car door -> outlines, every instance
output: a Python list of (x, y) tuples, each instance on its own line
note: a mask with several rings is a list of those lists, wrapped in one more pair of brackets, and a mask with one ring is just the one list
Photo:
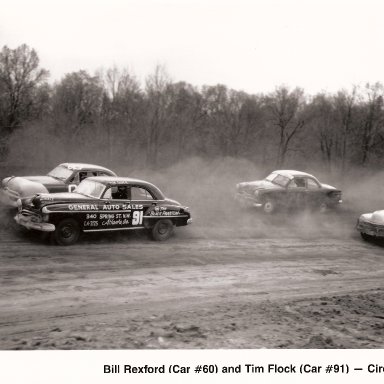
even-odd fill
[(139, 186), (131, 185), (131, 195), (132, 217), (132, 227), (140, 226), (144, 226), (144, 220), (149, 216), (149, 212), (157, 208), (158, 202), (157, 198), (151, 193), (151, 191), (144, 186)]
[(306, 179), (303, 177), (294, 177), (289, 183), (287, 187), (287, 203), (289, 207), (295, 208), (300, 207), (298, 208), (305, 206), (306, 202)]
[(323, 195), (321, 192), (321, 187), (315, 179), (308, 177), (306, 179), (306, 186), (307, 184), (306, 193), (306, 205), (309, 207), (313, 207), (320, 206), (323, 201)]
[(126, 184), (121, 184), (109, 185), (104, 192), (98, 204), (98, 215), (97, 217), (99, 230), (113, 230), (126, 229), (131, 227), (132, 217), (132, 208), (130, 202), (130, 187)]

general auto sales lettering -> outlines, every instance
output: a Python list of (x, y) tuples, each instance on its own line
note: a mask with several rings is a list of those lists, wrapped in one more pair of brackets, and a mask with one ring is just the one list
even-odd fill
[(102, 209), (105, 210), (129, 210), (133, 209), (137, 210), (141, 210), (143, 209), (143, 205), (141, 204), (121, 204), (123, 205), (115, 204), (112, 204), (108, 205), (103, 205)]
[(84, 210), (96, 210), (98, 209), (97, 205), (91, 204), (69, 204), (68, 206), (69, 210), (83, 211)]

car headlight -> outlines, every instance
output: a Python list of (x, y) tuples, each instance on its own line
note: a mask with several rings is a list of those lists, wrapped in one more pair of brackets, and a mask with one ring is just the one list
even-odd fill
[(255, 190), (254, 193), (254, 195), (257, 199), (259, 196), (259, 190)]
[(22, 204), (21, 199), (17, 199), (17, 203), (16, 201), (17, 207), (19, 212), (21, 212), (22, 208)]

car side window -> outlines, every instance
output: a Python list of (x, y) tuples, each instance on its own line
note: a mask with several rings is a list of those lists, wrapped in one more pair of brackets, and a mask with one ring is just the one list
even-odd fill
[(77, 184), (79, 183), (79, 173), (77, 172), (76, 171), (68, 181), (68, 183), (72, 183)]
[(307, 178), (307, 188), (310, 189), (316, 189), (320, 188), (320, 187), (316, 181), (310, 178)]
[(132, 187), (131, 190), (131, 199), (134, 200), (154, 200), (153, 196), (145, 189), (140, 187)]
[(97, 172), (93, 171), (88, 171), (84, 170), (82, 171), (76, 172), (69, 181), (70, 183), (74, 183), (77, 184), (81, 182), (88, 177), (97, 176)]
[(301, 188), (305, 188), (306, 186), (306, 182), (304, 178), (294, 178), (290, 183), (288, 187), (290, 189)]
[(130, 189), (128, 185), (119, 185), (111, 187), (111, 198), (113, 199), (126, 200), (130, 200)]

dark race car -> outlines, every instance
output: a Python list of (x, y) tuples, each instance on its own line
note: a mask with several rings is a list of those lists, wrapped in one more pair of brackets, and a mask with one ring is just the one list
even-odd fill
[(2, 180), (0, 192), (0, 199), (2, 203), (8, 206), (16, 207), (17, 199), (25, 197), (31, 196), (37, 193), (72, 192), (83, 179), (93, 176), (104, 176), (102, 175), (117, 176), (114, 172), (104, 167), (97, 165), (78, 163), (62, 163), (52, 170), (45, 176), (28, 176), (18, 177), (14, 176), (8, 177)]
[(95, 232), (125, 230), (148, 229), (154, 239), (159, 241), (168, 239), (172, 233), (175, 226), (183, 226), (193, 222), (188, 208), (173, 200), (166, 198), (160, 190), (152, 184), (141, 180), (119, 177), (90, 177), (80, 183), (75, 192), (69, 193), (38, 194), (32, 197), (18, 200), (18, 213), (15, 218), (17, 223), (27, 228), (45, 232), (51, 232), (54, 240), (61, 245), (70, 245), (77, 241), (81, 232)]
[(237, 192), (235, 197), (242, 205), (260, 208), (266, 213), (272, 213), (281, 208), (314, 208), (322, 211), (337, 206), (342, 202), (341, 197), (341, 191), (329, 185), (320, 183), (317, 178), (307, 173), (291, 170), (278, 170), (273, 172), (264, 179), (259, 181), (245, 182), (237, 184)]

